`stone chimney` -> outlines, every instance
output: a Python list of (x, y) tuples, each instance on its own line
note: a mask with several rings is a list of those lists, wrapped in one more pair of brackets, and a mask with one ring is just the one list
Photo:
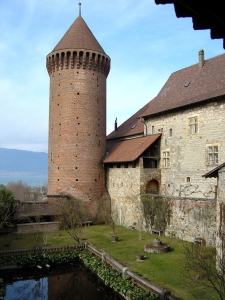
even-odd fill
[(116, 117), (114, 127), (114, 131), (117, 131), (117, 119)]
[(199, 50), (199, 68), (202, 68), (204, 65), (204, 50), (200, 49), (202, 50)]

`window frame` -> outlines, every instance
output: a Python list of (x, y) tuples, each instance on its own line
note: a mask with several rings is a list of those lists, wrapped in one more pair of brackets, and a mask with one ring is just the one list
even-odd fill
[(218, 143), (214, 143), (216, 144), (210, 144), (206, 145), (206, 164), (211, 166), (218, 165), (219, 163), (219, 147)]
[(170, 168), (171, 164), (170, 154), (170, 150), (168, 148), (167, 150), (163, 150), (162, 153), (162, 168)]
[(187, 130), (189, 135), (191, 135), (198, 134), (199, 132), (199, 126), (200, 122), (199, 115), (193, 115), (189, 117), (188, 116), (187, 123)]

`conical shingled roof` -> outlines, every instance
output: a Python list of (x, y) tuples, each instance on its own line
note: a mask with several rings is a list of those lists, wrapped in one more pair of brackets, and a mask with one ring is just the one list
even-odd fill
[(76, 18), (76, 19), (56, 46), (53, 50), (54, 51), (62, 50), (67, 49), (83, 49), (97, 51), (105, 54), (104, 50), (103, 49), (98, 42), (89, 28), (86, 23), (81, 16), (80, 16)]

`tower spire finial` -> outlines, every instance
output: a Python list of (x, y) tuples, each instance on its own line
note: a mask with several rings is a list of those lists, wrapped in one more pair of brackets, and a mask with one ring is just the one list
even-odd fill
[(79, 15), (81, 18), (81, 4), (80, 0), (78, 4), (79, 6)]

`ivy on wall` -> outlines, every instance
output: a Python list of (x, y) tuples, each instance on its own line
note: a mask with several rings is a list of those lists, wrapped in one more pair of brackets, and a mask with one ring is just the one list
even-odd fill
[(169, 200), (166, 199), (158, 195), (143, 194), (142, 196), (141, 194), (141, 199), (143, 206), (143, 211), (146, 224), (146, 229), (150, 231), (152, 229), (163, 230), (164, 232), (166, 228), (170, 221), (170, 211)]

